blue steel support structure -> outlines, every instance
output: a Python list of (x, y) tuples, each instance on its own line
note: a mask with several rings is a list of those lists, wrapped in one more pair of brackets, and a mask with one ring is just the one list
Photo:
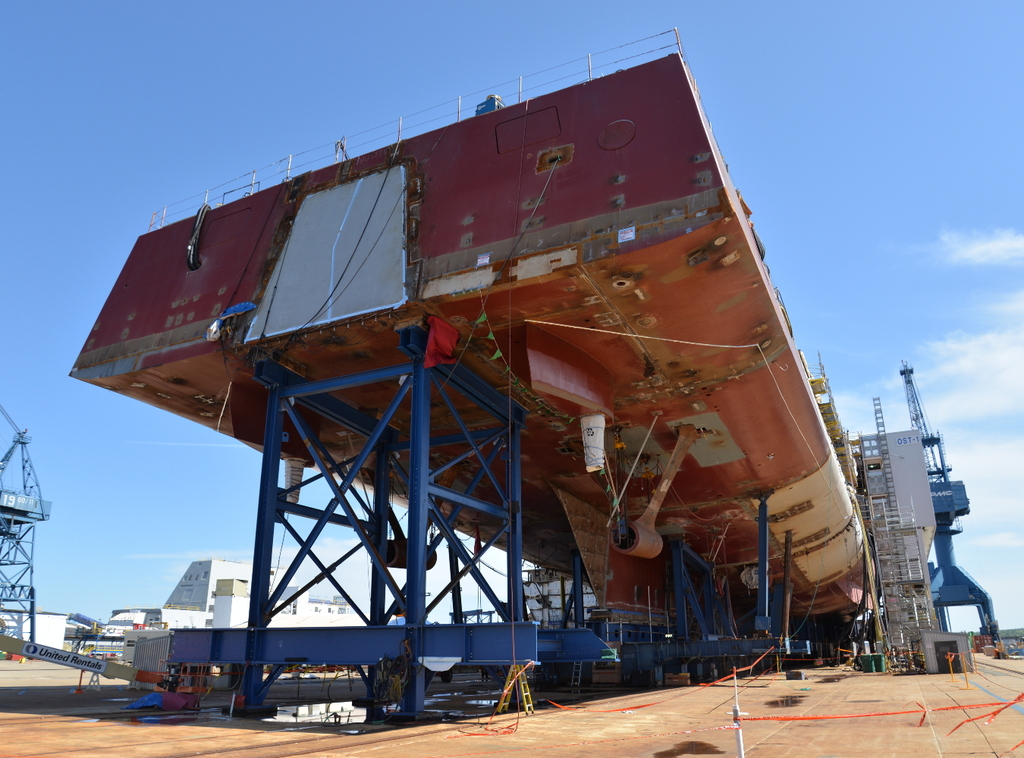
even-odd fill
[(572, 589), (573, 619), (576, 628), (583, 628), (585, 621), (584, 595), (583, 576), (583, 566), (581, 552), (575, 549), (572, 552), (573, 582)]
[(560, 626), (564, 629), (569, 628), (569, 622), (572, 621), (575, 628), (582, 628), (585, 624), (583, 569), (582, 557), (579, 550), (573, 549), (571, 553), (572, 559), (572, 584), (565, 605), (562, 610), (562, 618)]
[[(674, 592), (676, 613), (674, 635), (677, 640), (688, 641), (692, 639), (708, 640), (718, 636), (737, 636), (728, 598), (717, 593), (714, 582), (714, 565), (708, 562), (682, 541), (671, 541)], [(698, 633), (695, 638), (691, 630), (695, 624)]]
[(758, 509), (758, 566), (757, 570), (758, 586), (758, 592), (755, 619), (755, 631), (770, 631), (772, 627), (769, 605), (769, 549), (770, 545), (769, 538), (767, 494), (761, 494)]
[[(287, 663), (342, 663), (370, 667), (363, 674), (370, 698), (380, 698), (374, 690), (374, 665), (404, 656), (409, 674), (400, 709), (411, 716), (422, 712), (432, 659), (446, 658), (481, 664), (506, 664), (550, 660), (601, 660), (605, 645), (587, 629), (540, 631), (524, 620), (519, 436), (526, 411), (460, 366), (424, 367), (427, 334), (420, 326), (399, 330), (400, 349), (409, 360), (398, 365), (312, 382), (270, 360), (258, 363), (254, 378), (269, 391), (248, 620), (246, 630), (180, 630), (170, 657), (173, 661), (237, 663), (245, 664), (241, 690), (247, 707), (261, 704), (271, 684)], [(348, 601), (367, 626), (341, 629), (268, 628), (271, 619), (311, 586), (326, 581)], [(287, 421), (297, 430), (318, 473), (289, 488), (279, 487), (281, 449)], [(368, 556), (371, 566), (369, 608), (361, 608), (332, 573), (359, 550)], [(468, 576), (476, 581), (502, 621), (484, 625), (463, 625), (458, 583)], [(368, 416), (337, 398), (346, 388), (390, 381), (395, 394), (379, 418)], [(346, 459), (337, 461), (308, 419), (317, 415), (365, 439), (362, 448)], [(480, 558), (501, 540), (507, 553), (507, 602), (501, 600), (480, 571)], [(317, 543), (327, 526), (350, 527), (360, 544), (328, 565), (317, 552)], [(473, 510), (494, 529), (480, 551), (471, 555), (457, 535), (456, 520)], [(450, 554), (451, 583), (427, 604), (426, 573), (435, 552), (444, 543)], [(279, 524), (298, 544), (296, 556), (272, 583), (271, 568), (275, 529)], [(286, 496), (319, 479), (329, 487), (333, 496), (323, 509), (289, 501)], [(408, 494), (408, 518), (405, 536), (396, 531), (391, 482), (403, 482)], [(459, 432), (431, 436), (431, 404), (446, 407)], [(469, 427), (452, 395), (456, 394), (493, 418), (493, 425)], [(463, 490), (443, 486), (437, 481), (465, 463), (477, 469)], [(428, 615), (444, 597), (453, 595), (454, 624), (428, 624)], [(293, 580), (306, 560), (320, 570), (316, 578), (296, 591)], [(369, 467), (374, 470), (373, 498), (369, 499), (359, 481)], [(401, 408), (408, 419), (408, 434), (401, 435), (392, 423)], [(302, 518), (315, 522), (303, 535), (297, 524)], [(404, 626), (387, 625), (398, 614), (404, 614)], [(477, 486), (486, 478), (488, 495), (478, 495)], [(404, 582), (393, 570), (405, 568)]]

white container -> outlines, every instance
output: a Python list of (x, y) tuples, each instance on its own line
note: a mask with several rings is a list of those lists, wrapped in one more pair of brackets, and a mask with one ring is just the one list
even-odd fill
[(590, 472), (599, 471), (605, 467), (605, 430), (606, 420), (604, 414), (590, 414), (581, 417), (580, 422), (582, 427), (584, 451), (586, 470)]

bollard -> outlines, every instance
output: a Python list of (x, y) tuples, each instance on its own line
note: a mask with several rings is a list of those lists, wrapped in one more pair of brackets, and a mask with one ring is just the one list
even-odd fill
[(736, 730), (737, 756), (739, 758), (745, 758), (745, 754), (743, 737), (740, 716), (745, 714), (741, 714), (738, 705), (734, 704), (732, 708), (733, 718), (733, 723)]
[(737, 670), (734, 666), (733, 672), (734, 690), (734, 703), (732, 707), (733, 725), (736, 731), (737, 758), (745, 758), (745, 754), (742, 730), (740, 717), (748, 714), (740, 712), (738, 694), (738, 681)]

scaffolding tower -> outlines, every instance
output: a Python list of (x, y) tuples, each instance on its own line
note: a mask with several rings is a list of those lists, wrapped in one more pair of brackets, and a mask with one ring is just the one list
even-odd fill
[(875, 538), (889, 642), (893, 646), (907, 648), (921, 638), (921, 631), (933, 629), (933, 614), (926, 563), (917, 532), (917, 525), (912, 503), (901, 503), (897, 497), (880, 398), (873, 398), (882, 486), (868, 486), (870, 521)]
[(821, 416), (831, 443), (836, 453), (842, 473), (847, 482), (853, 484), (856, 480), (856, 465), (853, 459), (852, 449), (848, 433), (843, 426), (837, 411), (835, 402), (820, 354), (819, 353), (817, 366), (810, 366), (801, 352), (805, 370)]

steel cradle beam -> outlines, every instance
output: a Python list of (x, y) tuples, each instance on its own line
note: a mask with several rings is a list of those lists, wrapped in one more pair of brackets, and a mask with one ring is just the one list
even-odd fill
[[(391, 626), (330, 628), (266, 628), (257, 630), (254, 658), (246, 658), (246, 629), (176, 630), (169, 660), (177, 662), (206, 663), (247, 663), (251, 665), (314, 664), (343, 665), (376, 665), (383, 657), (395, 657), (401, 653), (409, 631), (404, 625)], [(471, 625), (428, 625), (421, 627), (421, 658), (440, 657), (459, 657), (467, 664), (507, 664), (511, 661), (522, 664), (539, 659), (537, 626), (530, 621), (515, 624), (503, 623)]]
[[(375, 665), (384, 657), (393, 657), (401, 652), (408, 630), (403, 626), (378, 626), (372, 627), (318, 628), (266, 628), (257, 630), (253, 659), (246, 659), (246, 629), (176, 629), (168, 660), (175, 662), (224, 664), (277, 665), (302, 663), (336, 665)], [(611, 652), (600, 638), (589, 629), (540, 629), (532, 622), (513, 623), (432, 625), (422, 626), (422, 657), (460, 657), (463, 663), (482, 665), (554, 661), (606, 661)]]

